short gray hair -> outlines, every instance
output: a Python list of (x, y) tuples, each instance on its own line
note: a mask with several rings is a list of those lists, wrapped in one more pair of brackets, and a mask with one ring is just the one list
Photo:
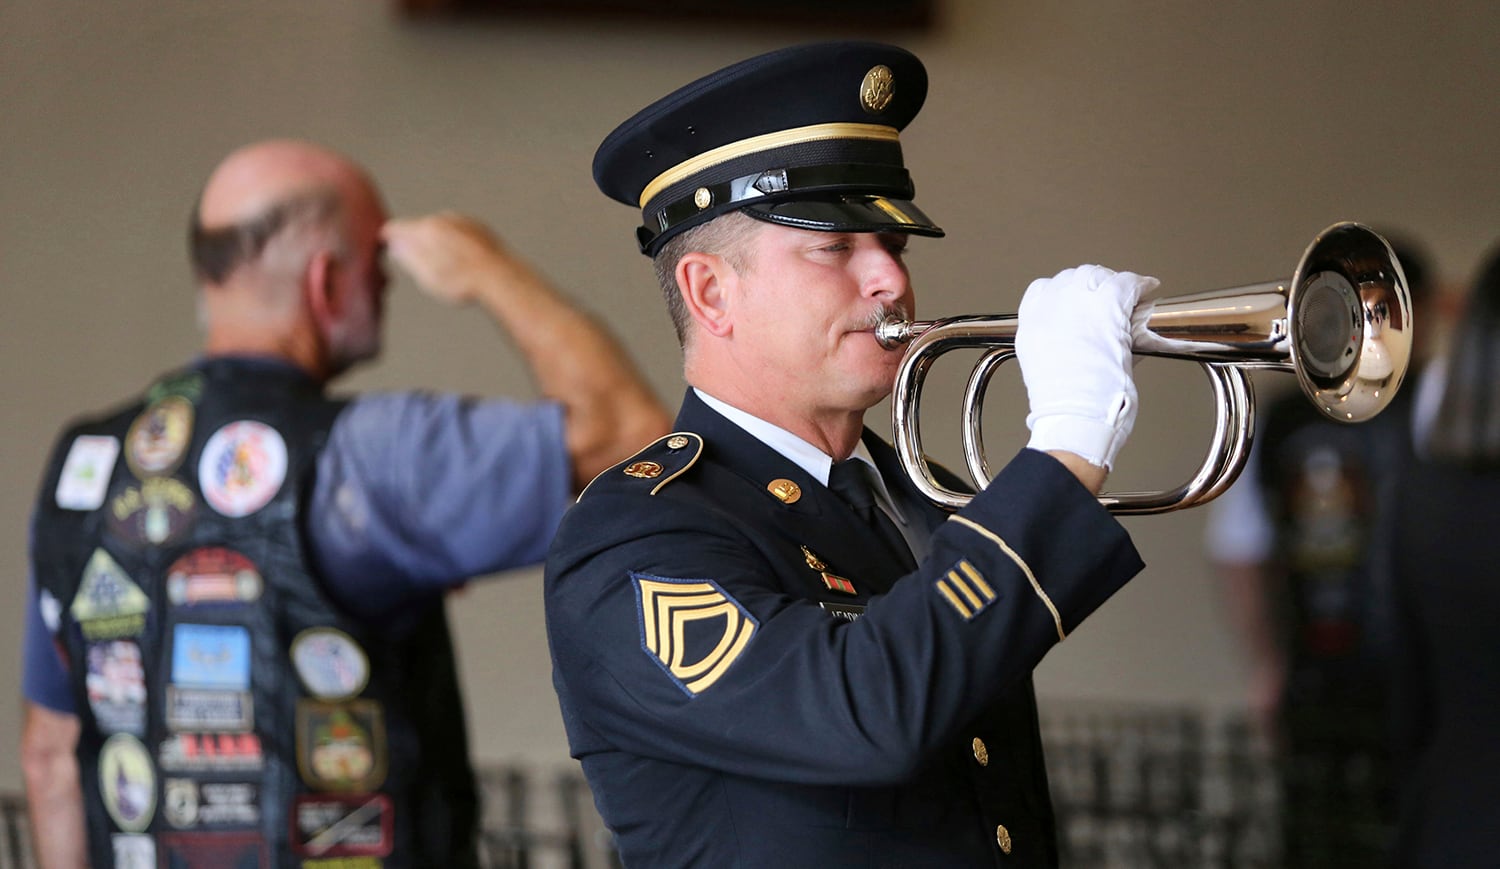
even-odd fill
[(700, 252), (720, 256), (737, 271), (744, 271), (749, 263), (747, 243), (761, 223), (739, 211), (733, 211), (679, 234), (665, 243), (653, 259), (653, 264), (680, 346), (684, 346), (690, 323), (690, 316), (676, 280), (676, 268), (683, 256), (690, 252)]
[(342, 227), (343, 204), (338, 192), (330, 188), (317, 188), (276, 202), (257, 215), (222, 227), (206, 228), (196, 206), (191, 216), (189, 231), (189, 252), (195, 274), (200, 281), (215, 285), (222, 284), (234, 271), (267, 255), (271, 259), (281, 259), (287, 255), (276, 242), (286, 236), (288, 241), (303, 242), (298, 247), (304, 247), (309, 234), (323, 236), (319, 240), (329, 244), (342, 256), (347, 243)]

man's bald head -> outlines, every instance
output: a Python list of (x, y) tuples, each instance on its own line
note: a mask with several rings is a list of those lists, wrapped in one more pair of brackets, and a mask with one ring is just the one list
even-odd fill
[(329, 241), (342, 247), (347, 241), (347, 216), (351, 213), (384, 214), (378, 195), (367, 174), (350, 159), (321, 146), (293, 140), (272, 140), (245, 146), (226, 157), (210, 176), (195, 207), (190, 225), (190, 249), (195, 273), (202, 284), (223, 285), (238, 268), (256, 261), (277, 236), (294, 224), (302, 230), (320, 230), (332, 236)]
[(230, 154), (211, 174), (195, 207), (190, 226), (190, 253), (200, 289), (199, 308), (208, 352), (277, 355), (287, 358), (322, 379), (378, 354), (386, 283), (381, 232), (387, 215), (372, 181), (351, 159), (304, 141), (274, 140), (249, 145)]

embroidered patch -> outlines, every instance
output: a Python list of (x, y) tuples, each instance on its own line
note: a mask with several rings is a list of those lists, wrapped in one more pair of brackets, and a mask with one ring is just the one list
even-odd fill
[(168, 726), (174, 730), (227, 731), (247, 731), (253, 726), (253, 696), (247, 691), (184, 688), (170, 684), (166, 688), (166, 715)]
[(172, 735), (162, 742), (158, 756), (160, 768), (170, 772), (240, 772), (261, 770), (263, 763), (262, 751), (259, 737), (253, 733), (219, 733), (181, 732)]
[(298, 700), (296, 712), (296, 743), (298, 767), (303, 781), (315, 789), (330, 791), (359, 792), (374, 790), (385, 780), (387, 765), (387, 750), (382, 708), (375, 701), (359, 700), (338, 703)]
[(150, 601), (144, 593), (105, 550), (96, 548), (86, 567), (81, 584), (70, 607), (70, 614), (79, 625), (85, 638), (89, 641), (137, 636), (143, 632)]
[(299, 855), (313, 857), (368, 856), (385, 856), (391, 852), (393, 840), (393, 812), (391, 798), (382, 794), (350, 796), (338, 796), (323, 794), (300, 794), (295, 797), (292, 809), (292, 850)]
[(753, 616), (711, 580), (682, 580), (631, 574), (636, 587), (643, 648), (687, 694), (696, 695), (711, 687), (730, 667), (744, 651), (759, 625)]
[(128, 487), (111, 499), (108, 517), (108, 526), (111, 532), (124, 541), (138, 545), (164, 545), (177, 539), (189, 528), (196, 515), (196, 499), (186, 485), (174, 478), (147, 478), (141, 485)]
[(181, 687), (219, 689), (242, 691), (250, 688), (250, 634), (247, 627), (236, 625), (212, 625), (180, 623), (173, 626), (171, 666), (171, 683)]
[(259, 421), (242, 420), (229, 423), (214, 432), (205, 445), (199, 460), (199, 483), (205, 499), (214, 510), (230, 518), (244, 517), (261, 509), (276, 495), (285, 479), (288, 459), (284, 440), (276, 430)]
[(937, 590), (965, 620), (970, 620), (996, 599), (997, 595), (974, 567), (966, 560), (962, 560), (935, 583)]
[(259, 784), (254, 782), (200, 781), (188, 778), (165, 778), (163, 788), (163, 815), (171, 825), (180, 829), (253, 827), (259, 823)]
[(90, 644), (86, 651), (86, 695), (98, 728), (105, 733), (125, 732), (144, 736), (146, 687), (139, 644), (134, 641), (121, 639)]
[(110, 816), (122, 831), (133, 833), (145, 832), (154, 814), (156, 794), (155, 772), (145, 747), (133, 736), (126, 734), (115, 734), (105, 742), (100, 752), (98, 764), (100, 795)]
[(291, 808), (291, 850), (308, 857), (385, 857), (392, 848), (393, 813), (390, 798), (385, 794), (349, 795), (345, 797), (329, 794), (298, 794)]
[(153, 837), (145, 834), (125, 834), (117, 833), (111, 835), (111, 840), (115, 869), (157, 869), (155, 845)]
[(312, 628), (303, 631), (292, 642), (290, 655), (298, 676), (309, 693), (321, 699), (335, 700), (353, 697), (362, 691), (368, 681), (369, 671), (368, 658), (356, 642), (345, 633), (331, 628)]
[(163, 833), (159, 837), (163, 855), (163, 865), (172, 869), (263, 869), (267, 865), (264, 841), (257, 832), (193, 832), (189, 833)]
[(90, 511), (102, 506), (120, 446), (119, 440), (112, 436), (81, 435), (75, 438), (65, 459), (55, 493), (55, 502), (60, 509)]
[(191, 435), (194, 413), (192, 404), (179, 396), (169, 396), (151, 404), (133, 422), (126, 436), (125, 453), (127, 464), (138, 477), (144, 478), (172, 473), (182, 460)]
[(263, 581), (254, 564), (238, 552), (220, 547), (206, 547), (191, 551), (174, 562), (168, 571), (166, 587), (169, 602), (176, 606), (234, 605), (252, 602), (260, 597), (263, 587)]
[(301, 869), (383, 869), (383, 863), (380, 859), (372, 857), (335, 857), (333, 858), (323, 858), (303, 859), (300, 864)]
[[(235, 734), (251, 729), (254, 722), (254, 704), (250, 690), (250, 642), (248, 629), (242, 626), (178, 624), (173, 626), (171, 656), (171, 684), (167, 685), (165, 711), (168, 724), (173, 730), (196, 731), (220, 731)], [(201, 765), (187, 768), (227, 768), (211, 762), (211, 758), (190, 754)], [(259, 765), (259, 743), (253, 745), (255, 766)], [(190, 752), (199, 745), (177, 746), (179, 750), (185, 748)]]

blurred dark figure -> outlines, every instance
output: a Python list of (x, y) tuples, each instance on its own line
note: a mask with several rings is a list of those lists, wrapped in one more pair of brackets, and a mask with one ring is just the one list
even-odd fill
[(1500, 586), (1493, 538), (1500, 526), (1500, 248), (1496, 248), (1480, 271), (1454, 331), (1451, 346), (1424, 387), (1439, 397), (1431, 433), (1418, 444), (1419, 459), (1399, 480), (1393, 541), (1397, 611), (1393, 686), (1399, 830), (1394, 864), (1403, 868), (1500, 866), (1500, 658), (1494, 632), (1500, 624)]
[(1296, 389), (1264, 405), (1251, 461), (1235, 485), (1210, 507), (1206, 549), (1225, 583), (1230, 609), (1252, 661), (1249, 707), (1255, 720), (1276, 750), (1281, 777), (1283, 861), (1286, 867), (1378, 866), (1387, 858), (1394, 816), (1386, 722), (1390, 620), (1390, 565), (1376, 555), (1376, 543), (1386, 537), (1397, 470), (1411, 459), (1413, 426), (1419, 425), (1414, 386), (1434, 320), (1429, 261), (1422, 247), (1387, 234), (1411, 289), (1417, 334), (1405, 387), (1377, 419), (1353, 427), (1328, 420)]

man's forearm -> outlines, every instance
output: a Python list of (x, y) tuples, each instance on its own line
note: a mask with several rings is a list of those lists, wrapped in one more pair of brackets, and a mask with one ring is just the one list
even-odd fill
[(574, 470), (574, 489), (578, 490), (600, 472), (665, 432), (671, 420), (628, 356), (608, 330), (558, 292), (539, 272), (511, 253), (484, 225), (462, 215), (441, 214), (389, 221), (383, 232), (391, 257), (413, 275), (427, 294), (455, 305), (478, 301), (519, 348), (542, 395), (562, 403), (566, 411), (566, 444)]
[(28, 702), (22, 742), (22, 761), (33, 847), (38, 866), (42, 869), (83, 869), (88, 866), (82, 799), (77, 761), (74, 753), (79, 731), (78, 719)]
[(510, 333), (533, 371), (540, 393), (562, 403), (567, 411), (566, 438), (575, 469), (575, 488), (580, 489), (595, 476), (667, 430), (671, 419), (614, 336), (587, 313), (572, 304), (527, 265), (511, 258), (495, 275), (493, 287), (487, 286), (479, 295), (486, 310)]

